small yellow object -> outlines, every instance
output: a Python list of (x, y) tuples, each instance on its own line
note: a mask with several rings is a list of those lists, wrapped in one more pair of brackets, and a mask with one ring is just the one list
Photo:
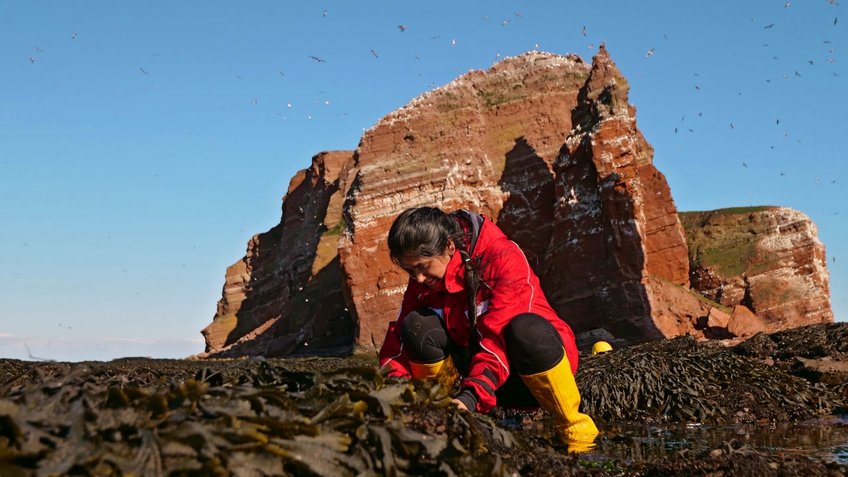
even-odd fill
[(593, 345), (591, 353), (593, 355), (605, 352), (612, 351), (612, 346), (608, 343), (604, 341), (598, 341)]

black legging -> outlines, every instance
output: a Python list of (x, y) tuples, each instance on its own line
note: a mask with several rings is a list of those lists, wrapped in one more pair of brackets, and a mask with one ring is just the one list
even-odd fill
[[(535, 405), (535, 400), (518, 375), (529, 375), (548, 370), (561, 361), (564, 355), (563, 343), (559, 334), (549, 321), (535, 313), (523, 313), (513, 317), (503, 331), (506, 345), (506, 353), (512, 371), (508, 379), (495, 393), (499, 402), (507, 400), (507, 405), (520, 406)], [(410, 360), (421, 363), (434, 363), (440, 361), (449, 355), (453, 356), (457, 367), (464, 375), (467, 370), (470, 354), (449, 339), (444, 322), (436, 312), (429, 308), (422, 308), (409, 313), (401, 323), (401, 333), (405, 354)]]

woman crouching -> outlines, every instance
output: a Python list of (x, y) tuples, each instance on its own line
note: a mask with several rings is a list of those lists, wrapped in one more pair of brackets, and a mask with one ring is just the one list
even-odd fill
[(557, 432), (573, 451), (585, 450), (599, 433), (592, 419), (579, 411), (580, 398), (574, 377), (578, 362), (578, 353), (572, 330), (549, 305), (523, 252), (490, 219), (464, 210), (446, 213), (437, 208), (420, 207), (406, 210), (396, 218), (389, 231), (388, 244), (392, 260), (410, 275), (398, 320), (390, 323), (380, 354), (380, 365), (390, 376), (423, 378), (436, 376), (443, 365), (452, 362), (463, 376), (453, 402), (461, 409), (487, 413), (496, 405), (507, 407), (541, 406), (554, 417)]

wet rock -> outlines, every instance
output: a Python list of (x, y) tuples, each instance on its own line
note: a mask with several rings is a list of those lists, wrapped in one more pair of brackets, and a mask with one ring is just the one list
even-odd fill
[(740, 355), (772, 361), (775, 365), (787, 372), (815, 383), (821, 383), (848, 401), (848, 374), (845, 369), (848, 365), (848, 323), (831, 323), (813, 325), (767, 334), (759, 334), (735, 346), (733, 350)]

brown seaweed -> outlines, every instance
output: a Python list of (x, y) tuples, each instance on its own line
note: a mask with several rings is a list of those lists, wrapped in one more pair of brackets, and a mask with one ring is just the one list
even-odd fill
[(678, 473), (807, 473), (811, 475), (844, 472), (847, 466), (804, 457), (767, 454), (731, 439), (709, 448), (622, 460), (604, 452), (622, 444), (638, 450), (640, 444), (615, 427), (621, 421), (676, 423), (788, 422), (845, 411), (845, 383), (827, 384), (793, 374), (788, 363), (798, 355), (785, 352), (793, 347), (839, 357), (845, 342), (831, 339), (848, 328), (844, 326), (801, 331), (806, 337), (788, 334), (730, 349), (683, 338), (625, 348), (584, 359), (577, 377), (585, 408), (602, 425), (599, 452), (585, 456), (568, 455), (551, 433), (550, 418), (542, 411), (497, 409), (489, 416), (458, 411), (449, 403), (455, 379), (403, 381), (381, 375), (372, 361), (360, 358), (198, 361), (130, 359), (101, 363), (30, 363), (0, 359), (0, 476), (98, 475), (243, 476), (298, 475), (325, 476), (366, 475), (666, 475)]

